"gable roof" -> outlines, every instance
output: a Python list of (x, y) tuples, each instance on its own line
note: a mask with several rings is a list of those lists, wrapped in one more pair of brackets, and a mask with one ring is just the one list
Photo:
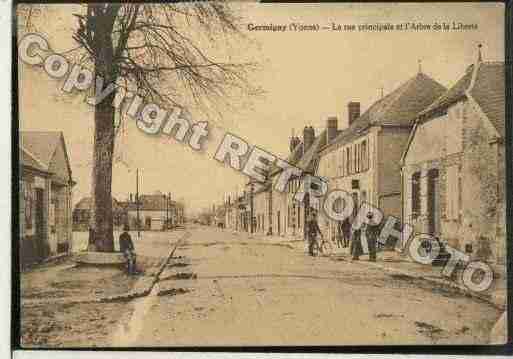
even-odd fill
[[(326, 144), (326, 130), (323, 130), (319, 135), (315, 136), (314, 140), (312, 144), (308, 150), (304, 153), (304, 144), (302, 140), (293, 150), (290, 154), (285, 161), (291, 165), (295, 166), (306, 172), (314, 171), (316, 166), (315, 156)], [(275, 164), (273, 164), (269, 171), (269, 178), (281, 172), (283, 169)]]
[[(428, 118), (439, 111), (444, 110), (454, 103), (469, 96), (478, 105), (500, 136), (505, 137), (505, 76), (504, 62), (486, 62), (478, 61), (477, 63), (469, 66), (462, 77), (450, 88), (441, 96), (423, 111), (419, 113), (418, 119), (423, 118)], [(411, 133), (400, 161), (404, 162), (411, 143), (416, 133), (416, 125)]]
[(297, 161), (296, 166), (302, 170), (306, 172), (315, 172), (318, 162), (316, 156), (321, 148), (325, 146), (327, 141), (326, 130), (324, 130), (317, 136), (314, 141), (310, 147), (302, 157)]
[(446, 91), (446, 88), (439, 83), (422, 72), (421, 71), (387, 95), (374, 103), (358, 118), (346, 129), (341, 132), (327, 147), (329, 147), (333, 144), (342, 144), (350, 142), (359, 137), (372, 125), (405, 126), (412, 126), (415, 119), (418, 113)]
[(23, 148), (20, 147), (20, 164), (42, 172), (47, 172), (47, 168), (39, 161), (33, 155)]
[(444, 93), (426, 108), (418, 114), (421, 116), (429, 115), (441, 108), (446, 108), (452, 104), (467, 96), (465, 93), (470, 86), (472, 81), (473, 71), (474, 65), (470, 65), (467, 69), (464, 75), (452, 86)]
[(438, 110), (444, 110), (454, 103), (470, 95), (475, 101), (502, 138), (505, 134), (505, 71), (503, 62), (479, 62), (468, 67), (465, 73), (450, 89), (418, 115), (428, 117)]
[[(64, 154), (65, 156), (67, 169), (71, 180), (72, 176), (72, 173), (68, 155), (62, 131), (20, 131), (20, 147), (22, 153), (21, 158), (22, 164), (28, 163), (30, 162), (26, 155), (32, 157), (44, 171), (48, 172), (55, 152), (60, 143), (63, 147)], [(23, 162), (24, 158), (27, 162)]]
[(58, 144), (60, 140), (61, 132), (53, 131), (20, 131), (20, 145), (32, 154), (48, 169), (52, 158)]
[(501, 137), (505, 137), (505, 70), (503, 62), (483, 62), (479, 64), (473, 87), (470, 91), (471, 95), (488, 118)]

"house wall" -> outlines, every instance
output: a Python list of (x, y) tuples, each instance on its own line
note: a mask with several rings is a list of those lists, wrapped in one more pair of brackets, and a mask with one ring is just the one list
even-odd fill
[(402, 206), (401, 205), (401, 158), (411, 132), (411, 128), (389, 127), (384, 126), (376, 134), (378, 143), (376, 156), (377, 160), (377, 188), (375, 191), (379, 197), (377, 201), (374, 201), (386, 216), (394, 216), (401, 219)]
[(286, 234), (286, 217), (288, 205), (287, 192), (280, 192), (275, 189), (276, 182), (279, 176), (279, 174), (273, 178), (272, 195), (272, 231), (273, 235), (278, 236), (282, 236)]
[(68, 169), (65, 151), (64, 147), (61, 142), (56, 148), (55, 152), (49, 166), (49, 172), (53, 173), (54, 175), (68, 183), (70, 179), (70, 174)]
[[(441, 115), (418, 126), (405, 159), (403, 174), (404, 208), (405, 222), (413, 225), (416, 232), (428, 233), (428, 207), (427, 172), (433, 168), (439, 169), (440, 195), (441, 237), (453, 247), (464, 251), (472, 247), (471, 257), (500, 262), (504, 260), (505, 242), (504, 224), (505, 220), (505, 203), (504, 186), (505, 182), (503, 145), (493, 139), (493, 130), (469, 101), (460, 101), (449, 108), (447, 114)], [(415, 172), (421, 172), (420, 189), (420, 213), (416, 218), (412, 212), (412, 177)]]
[(284, 227), (284, 234), (290, 237), (299, 238), (303, 238), (304, 232), (303, 226), (304, 218), (304, 205), (294, 199), (298, 191), (300, 191), (301, 182), (299, 178), (290, 180), (286, 188), (284, 195), (280, 197), (285, 202), (283, 207)]
[[(56, 252), (57, 247), (56, 242), (52, 242), (49, 237), (49, 194), (50, 180), (32, 172), (30, 170), (22, 169), (22, 177), (20, 183), (20, 217), (20, 240), (19, 244), (20, 254), (20, 263), (22, 267), (39, 261)], [(37, 207), (37, 200), (36, 191), (43, 190), (41, 232), (37, 233), (37, 223), (36, 219)], [(26, 213), (28, 213), (29, 218), (26, 218)]]
[[(448, 167), (456, 166), (456, 171), (461, 174), (461, 155), (463, 150), (462, 139), (463, 118), (459, 115), (466, 104), (456, 104), (445, 113), (439, 115), (435, 118), (418, 125), (405, 159), (405, 165), (403, 169), (403, 207), (404, 222), (413, 225), (416, 232), (429, 233), (428, 222), (429, 217), (428, 208), (428, 171), (435, 169), (439, 170), (439, 180), (441, 231), (440, 236), (454, 247), (459, 249), (462, 245), (458, 239), (462, 236), (460, 225), (461, 218), (449, 218), (446, 212), (448, 199), (448, 178), (447, 173)], [(412, 177), (414, 173), (420, 173), (420, 211), (416, 216), (412, 211)], [(459, 196), (456, 192), (451, 196)]]
[(496, 261), (501, 264), (506, 264), (507, 247), (506, 242), (506, 178), (505, 169), (506, 165), (505, 148), (504, 144), (498, 141), (495, 145), (497, 153), (497, 176), (498, 180), (497, 185), (497, 203), (498, 201), (496, 217), (497, 215), (496, 242)]
[(265, 234), (268, 230), (268, 191), (260, 191), (262, 192), (255, 193), (253, 197), (254, 205), (253, 212), (255, 220), (255, 225), (254, 229), (255, 233)]
[(70, 229), (72, 225), (71, 216), (71, 209), (69, 208), (70, 202), (70, 192), (68, 186), (51, 186), (51, 195), (50, 212), (54, 218), (50, 218), (50, 232), (52, 236), (52, 248), (55, 248), (56, 252), (64, 252), (68, 251), (71, 240)]
[[(159, 211), (139, 210), (139, 216), (141, 228), (139, 229), (162, 230), (166, 219), (166, 211)], [(132, 227), (136, 227), (137, 211), (135, 210), (129, 210), (127, 213), (129, 221), (129, 225)], [(146, 218), (151, 218), (151, 226), (147, 229), (146, 222)]]
[[(373, 205), (378, 205), (377, 171), (378, 163), (378, 138), (379, 128), (373, 126), (366, 134), (361, 136), (347, 144), (341, 145), (333, 145), (320, 153), (319, 172), (316, 174), (329, 180), (328, 187), (329, 191), (337, 189), (343, 190), (356, 196), (358, 202), (354, 205), (359, 208), (363, 200)], [(347, 172), (347, 147), (354, 148), (354, 144), (361, 144), (366, 141), (368, 159), (363, 160), (368, 162), (364, 167), (357, 172), (353, 171)], [(337, 224), (331, 220), (322, 211), (318, 221), (322, 232), (330, 238), (333, 238), (337, 232)], [(359, 181), (359, 189), (352, 189), (353, 180)], [(351, 163), (350, 167), (355, 166)]]
[(463, 127), (463, 138), (464, 154), (462, 166), (463, 190), (463, 225), (466, 230), (465, 242), (469, 242), (473, 244), (472, 256), (477, 259), (504, 262), (505, 233), (503, 225), (504, 221), (503, 216), (505, 204), (505, 198), (503, 189), (505, 184), (504, 161), (502, 146), (496, 139), (496, 134), (487, 119), (482, 117), (481, 113), (472, 102), (468, 102), (469, 114)]

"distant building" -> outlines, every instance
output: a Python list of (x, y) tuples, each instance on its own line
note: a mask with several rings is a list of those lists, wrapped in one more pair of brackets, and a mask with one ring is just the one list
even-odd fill
[(505, 263), (506, 253), (505, 221), (506, 217), (505, 170), (505, 111), (504, 62), (478, 62), (468, 69), (454, 85), (419, 115), (402, 159), (403, 205), (404, 221), (413, 225), (418, 232), (429, 233), (445, 240), (453, 247), (467, 253), (473, 258), (495, 262)]
[[(393, 215), (400, 219), (402, 210), (401, 201), (401, 171), (400, 160), (409, 138), (413, 123), (417, 115), (445, 92), (446, 88), (419, 70), (418, 73), (399, 87), (370, 106), (364, 113), (360, 115), (360, 103), (351, 101), (348, 105), (348, 127), (336, 134), (337, 125), (328, 121), (327, 144), (320, 152), (320, 160), (317, 175), (327, 178), (331, 189), (340, 189), (352, 194), (356, 211), (364, 201), (381, 209), (386, 216)], [(333, 238), (337, 230), (337, 223), (325, 217), (320, 222), (321, 229), (329, 234), (329, 238)]]
[(50, 256), (71, 251), (72, 235), (72, 189), (75, 183), (72, 178), (72, 174), (64, 138), (62, 132), (49, 132), (21, 131), (19, 152), (20, 166), (19, 198), (20, 202), (19, 217), (20, 223), (20, 262), (22, 266), (40, 261)]
[[(91, 197), (84, 197), (76, 204), (73, 213), (73, 231), (87, 231), (90, 225), (91, 207)], [(125, 210), (117, 200), (113, 198), (112, 200), (113, 216), (113, 224), (115, 229), (119, 229), (125, 223), (125, 219), (126, 215)]]
[(303, 238), (305, 218), (309, 211), (305, 211), (305, 204), (295, 201), (294, 197), (299, 188), (305, 174), (315, 174), (318, 164), (318, 152), (326, 143), (325, 130), (317, 136), (313, 127), (308, 126), (303, 129), (303, 139), (293, 136), (290, 141), (290, 154), (287, 158), (286, 162), (302, 170), (303, 174), (298, 177), (292, 177), (283, 192), (276, 190), (276, 184), (283, 170), (274, 164), (268, 172), (266, 181), (262, 183), (254, 182), (252, 186), (248, 184), (248, 189), (239, 201), (237, 206), (239, 221), (236, 226), (239, 230), (250, 231), (251, 204), (253, 208), (253, 232), (261, 234), (296, 237)]
[[(183, 224), (185, 220), (184, 215), (184, 208), (183, 204), (172, 200), (168, 200), (167, 196), (159, 191), (151, 195), (143, 194), (139, 195), (139, 206), (137, 206), (135, 195), (131, 194), (129, 200), (124, 204), (128, 223), (133, 230), (138, 228), (142, 230), (163, 230)], [(139, 211), (139, 225), (137, 221), (138, 215)]]

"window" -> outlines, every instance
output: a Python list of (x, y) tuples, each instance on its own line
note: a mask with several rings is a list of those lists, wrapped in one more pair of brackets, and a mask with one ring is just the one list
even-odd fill
[(421, 211), (420, 204), (420, 180), (421, 176), (420, 172), (413, 173), (411, 187), (412, 191), (411, 198), (411, 214), (412, 218), (417, 218), (420, 214), (420, 209)]
[(355, 171), (356, 173), (360, 172), (360, 143), (359, 145), (358, 143), (354, 145), (354, 153), (356, 158), (355, 163)]
[(23, 203), (25, 226), (26, 229), (32, 229), (33, 217), (33, 193), (32, 184), (28, 182), (24, 182), (23, 189)]
[(357, 172), (357, 149), (356, 145), (353, 145), (352, 152), (352, 172), (353, 174)]
[(359, 210), (359, 209), (358, 193), (353, 191), (352, 195), (354, 205), (353, 212), (353, 216), (356, 216)]
[(348, 146), (346, 149), (346, 175), (350, 175), (351, 172), (350, 167), (351, 166), (350, 162), (350, 149)]
[(301, 228), (301, 207), (299, 204), (297, 214), (297, 227), (300, 228)]
[(364, 171), (368, 170), (368, 165), (367, 148), (367, 144), (366, 140), (364, 140), (361, 145), (362, 160), (363, 164), (362, 163), (362, 168)]
[(361, 194), (361, 201), (362, 203), (366, 203), (367, 201), (367, 195), (366, 191), (362, 191)]
[(343, 153), (342, 151), (338, 151), (338, 176), (342, 176), (343, 168)]
[(348, 146), (346, 150), (347, 152), (347, 174), (350, 175), (352, 174), (352, 165), (351, 148), (349, 147)]
[(345, 176), (346, 174), (346, 159), (345, 150), (343, 149), (341, 149), (342, 159), (342, 176)]

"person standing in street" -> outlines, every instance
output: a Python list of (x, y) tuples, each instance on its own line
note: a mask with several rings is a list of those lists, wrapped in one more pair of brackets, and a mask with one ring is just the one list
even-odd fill
[(342, 221), (341, 225), (341, 229), (343, 237), (343, 248), (347, 248), (349, 245), (351, 238), (351, 222), (349, 217), (347, 217)]
[(380, 225), (374, 222), (372, 213), (368, 213), (367, 216), (368, 222), (365, 226), (365, 233), (368, 246), (369, 254), (369, 261), (376, 262), (377, 246), (377, 241), (380, 231)]
[(322, 233), (318, 225), (316, 217), (314, 213), (310, 213), (309, 215), (309, 219), (307, 223), (307, 228), (308, 246), (309, 254), (310, 256), (314, 256), (314, 246), (316, 243), (316, 238), (319, 234), (322, 238)]
[(133, 244), (132, 239), (129, 233), (129, 227), (126, 223), (123, 228), (123, 231), (120, 236), (119, 239), (120, 250), (123, 254), (127, 262), (127, 271), (129, 275), (136, 274), (136, 256), (135, 249)]
[(352, 231), (351, 240), (350, 252), (352, 256), (352, 260), (359, 260), (359, 258), (363, 251), (361, 243), (362, 229), (363, 228), (359, 228)]

